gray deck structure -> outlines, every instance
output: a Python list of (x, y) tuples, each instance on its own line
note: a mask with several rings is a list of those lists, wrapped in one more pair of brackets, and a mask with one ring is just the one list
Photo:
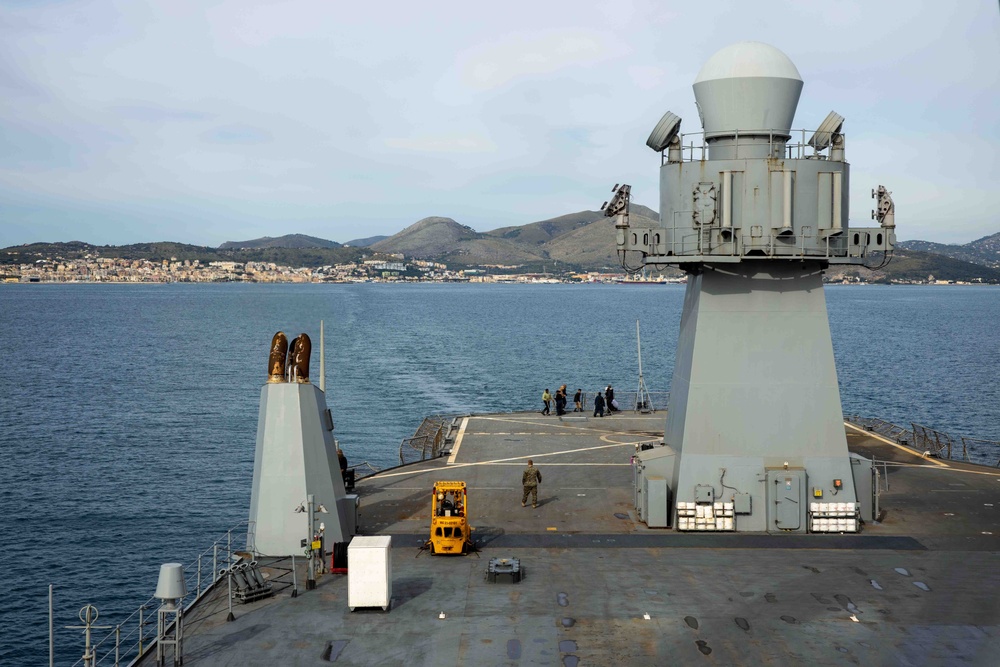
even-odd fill
[[(314, 591), (304, 591), (304, 563), (300, 563), (298, 596), (292, 599), (287, 561), (264, 561), (278, 592), (272, 599), (235, 607), (236, 620), (228, 622), (225, 588), (197, 605), (185, 619), (184, 665), (406, 665), (903, 664), (996, 664), (1000, 650), (1000, 567), (1000, 470), (929, 459), (850, 427), (846, 432), (850, 449), (888, 462), (888, 491), (883, 491), (884, 520), (856, 535), (693, 534), (649, 529), (635, 520), (630, 458), (637, 443), (662, 438), (663, 416), (622, 413), (603, 419), (518, 414), (470, 416), (450, 456), (391, 470), (360, 481), (361, 533), (393, 535), (393, 600), (389, 612), (347, 610), (347, 576), (324, 575)], [(441, 479), (465, 480), (469, 488), (469, 514), (482, 553), (461, 557), (437, 557), (417, 550), (428, 534), (431, 482)], [(490, 557), (517, 557), (525, 569), (521, 584), (488, 583), (484, 576)], [(543, 473), (538, 509), (520, 506), (520, 473), (528, 456)]]

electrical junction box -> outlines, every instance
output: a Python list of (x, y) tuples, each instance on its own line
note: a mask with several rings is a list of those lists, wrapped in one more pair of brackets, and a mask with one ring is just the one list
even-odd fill
[(699, 503), (714, 502), (714, 487), (707, 485), (695, 485), (695, 502)]
[(644, 478), (644, 501), (643, 514), (644, 520), (649, 528), (666, 528), (669, 524), (669, 489), (666, 479), (660, 476), (649, 476)]
[(733, 497), (734, 509), (735, 514), (750, 515), (752, 506), (751, 501), (751, 495), (748, 493), (735, 493)]

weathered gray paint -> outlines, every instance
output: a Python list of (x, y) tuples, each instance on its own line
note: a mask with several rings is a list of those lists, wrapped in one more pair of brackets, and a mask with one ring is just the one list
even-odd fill
[(345, 502), (338, 502), (345, 494), (332, 434), (324, 426), (323, 413), (326, 408), (325, 396), (317, 387), (309, 383), (264, 384), (261, 394), (249, 520), (253, 543), (259, 553), (269, 556), (285, 556), (304, 552), (299, 542), (309, 535), (307, 513), (294, 513), (295, 508), (306, 501), (308, 494), (314, 494), (317, 505), (323, 504), (329, 513), (317, 515), (316, 523), (325, 522), (325, 540), (327, 545), (345, 540), (348, 535)]
[(773, 530), (766, 517), (765, 468), (804, 468), (809, 487), (823, 487), (826, 501), (834, 493), (833, 479), (841, 479), (844, 485), (836, 500), (845, 502), (856, 501), (843, 426), (841, 403), (819, 263), (749, 262), (719, 267), (707, 265), (701, 274), (689, 276), (682, 317), (664, 441), (679, 454), (670, 486), (677, 501), (695, 501), (694, 486), (702, 484), (716, 488), (716, 498), (728, 499), (737, 491), (751, 494), (753, 513), (737, 518), (737, 530)]

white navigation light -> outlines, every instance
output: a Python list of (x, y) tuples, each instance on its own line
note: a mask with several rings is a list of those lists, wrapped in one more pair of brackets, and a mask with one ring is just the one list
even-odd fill
[(168, 606), (183, 598), (187, 593), (182, 563), (167, 563), (161, 565), (157, 585), (154, 596)]
[(845, 118), (832, 110), (820, 125), (808, 142), (808, 145), (818, 151), (826, 148), (831, 144), (834, 135), (840, 135)]
[(708, 59), (692, 85), (707, 139), (739, 135), (765, 135), (788, 136), (803, 84), (797, 68), (785, 54), (775, 47), (759, 42), (740, 42), (721, 49)]
[(657, 152), (662, 152), (678, 134), (682, 119), (668, 110), (654, 128), (647, 140), (646, 145), (653, 150)]

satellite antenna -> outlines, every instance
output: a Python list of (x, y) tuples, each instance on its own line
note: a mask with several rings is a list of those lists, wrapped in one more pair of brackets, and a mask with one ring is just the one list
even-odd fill
[(817, 151), (821, 151), (828, 147), (834, 141), (834, 137), (841, 134), (842, 127), (845, 119), (834, 111), (831, 111), (820, 125), (808, 142), (808, 145), (812, 147)]
[(655, 412), (648, 390), (645, 383), (642, 368), (641, 345), (639, 322), (637, 318), (636, 323), (637, 345), (639, 372), (638, 386), (636, 394), (636, 411), (645, 414)]
[(647, 140), (646, 145), (653, 150), (657, 152), (662, 152), (678, 134), (682, 119), (668, 110), (654, 128)]

